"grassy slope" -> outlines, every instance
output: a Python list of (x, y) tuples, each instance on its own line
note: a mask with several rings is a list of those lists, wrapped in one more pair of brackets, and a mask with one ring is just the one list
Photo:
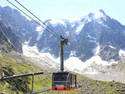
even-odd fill
[[(31, 66), (27, 64), (23, 64), (18, 62), (16, 62), (10, 59), (6, 58), (5, 58), (1, 56), (0, 59), (0, 69), (1, 73), (3, 71), (5, 75), (6, 76), (17, 75), (27, 73), (36, 72), (38, 71)], [(21, 92), (23, 88), (24, 87), (27, 85), (23, 84), (22, 83), (24, 82), (29, 83), (28, 80), (30, 78), (21, 78), (23, 79), (19, 78), (20, 79), (16, 80), (15, 79), (10, 81), (9, 79), (9, 81), (1, 82), (0, 83), (0, 92), (7, 92), (7, 94), (14, 94), (15, 91), (15, 93), (17, 92)], [(19, 82), (23, 82), (21, 83)]]
[[(53, 92), (51, 91), (44, 94), (48, 94), (80, 94), (88, 94), (86, 93), (93, 94), (121, 94), (121, 91), (117, 91), (118, 87), (125, 87), (125, 84), (122, 84), (114, 82), (107, 82), (92, 80), (86, 77), (79, 75), (77, 75), (78, 85), (78, 89), (69, 92), (67, 91), (63, 91), (65, 92), (59, 91)], [(31, 65), (33, 64), (27, 64), (22, 63), (22, 61), (21, 62), (17, 62), (11, 59), (4, 57), (1, 56), (0, 59), (0, 71), (4, 71), (5, 75), (5, 76), (16, 75), (27, 73), (39, 72), (38, 71), (38, 70)], [(30, 92), (31, 90), (31, 77), (27, 77), (29, 78), (20, 78), (16, 80), (7, 81), (3, 82), (0, 82), (0, 92), (6, 92), (8, 94), (23, 94), (22, 91), (25, 92)], [(44, 89), (50, 87), (51, 89), (51, 74), (44, 74), (46, 75), (36, 76), (34, 78), (34, 82), (35, 80), (34, 87), (34, 91)], [(28, 83), (28, 87), (27, 85)], [(25, 60), (23, 61), (24, 62)]]

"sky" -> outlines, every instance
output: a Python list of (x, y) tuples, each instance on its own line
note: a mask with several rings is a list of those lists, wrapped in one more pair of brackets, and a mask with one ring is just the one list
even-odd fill
[[(125, 11), (124, 13), (125, 5), (125, 0), (17, 0), (25, 6), (30, 10), (42, 20), (44, 21), (48, 19), (60, 19), (75, 18), (84, 16), (91, 12), (95, 12), (99, 10), (99, 9), (103, 9), (107, 15), (108, 15), (113, 18), (117, 20), (124, 25), (125, 25)], [(0, 0), (0, 6), (6, 6), (8, 5), (12, 7), (6, 0)], [(15, 4), (15, 0), (10, 0), (10, 1), (18, 6), (19, 6), (16, 2)]]

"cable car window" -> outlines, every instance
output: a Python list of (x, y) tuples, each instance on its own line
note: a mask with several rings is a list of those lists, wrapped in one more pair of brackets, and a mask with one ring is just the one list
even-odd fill
[(57, 74), (55, 74), (54, 77), (54, 81), (66, 81), (67, 79), (68, 74), (66, 73), (67, 74), (59, 73)]

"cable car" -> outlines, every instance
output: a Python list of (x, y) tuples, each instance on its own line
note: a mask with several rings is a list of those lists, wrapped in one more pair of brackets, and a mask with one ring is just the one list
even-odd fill
[(76, 79), (76, 75), (69, 72), (64, 72), (64, 67), (63, 52), (63, 47), (65, 43), (67, 46), (68, 39), (64, 38), (65, 37), (60, 36), (61, 40), (60, 45), (60, 71), (62, 72), (53, 73), (52, 78), (52, 89), (53, 91), (58, 90), (71, 90), (76, 88), (77, 86)]
[(58, 73), (53, 73), (52, 80), (52, 88), (53, 92), (55, 90), (71, 90), (76, 88), (77, 86), (76, 79), (76, 75), (69, 72), (56, 72)]

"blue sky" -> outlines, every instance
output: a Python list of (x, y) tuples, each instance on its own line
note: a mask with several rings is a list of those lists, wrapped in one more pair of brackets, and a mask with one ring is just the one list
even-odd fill
[[(106, 14), (115, 19), (119, 21), (123, 24), (125, 25), (125, 11), (124, 13), (125, 5), (125, 0), (17, 0), (28, 8), (41, 19), (44, 21), (45, 20), (54, 18), (56, 19), (60, 19), (74, 17), (81, 17), (86, 15), (90, 12), (94, 12), (100, 10), (98, 9), (102, 9), (104, 10)], [(0, 5), (3, 6), (10, 5), (6, 0), (0, 0)], [(14, 3), (16, 2), (14, 0), (9, 0)]]

